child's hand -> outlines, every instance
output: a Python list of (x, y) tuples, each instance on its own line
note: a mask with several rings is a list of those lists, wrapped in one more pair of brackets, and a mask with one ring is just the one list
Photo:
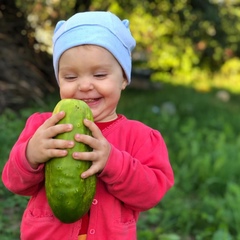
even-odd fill
[(81, 178), (86, 178), (102, 171), (104, 168), (108, 159), (110, 153), (111, 147), (109, 143), (102, 134), (100, 130), (96, 125), (95, 123), (86, 119), (84, 121), (85, 126), (89, 128), (91, 131), (93, 136), (78, 134), (75, 135), (75, 139), (77, 142), (81, 142), (90, 146), (93, 150), (94, 151), (88, 152), (74, 152), (73, 154), (73, 158), (77, 160), (85, 160), (92, 161), (92, 164), (90, 168), (86, 171), (81, 174)]
[(32, 137), (29, 141), (27, 148), (26, 153), (27, 158), (30, 164), (33, 168), (37, 168), (39, 164), (43, 163), (54, 157), (62, 157), (67, 155), (67, 148), (72, 148), (74, 145), (74, 141), (70, 141), (57, 139), (54, 139), (55, 136), (61, 133), (68, 132), (72, 130), (72, 124), (57, 124), (60, 120), (64, 118), (65, 114), (64, 112), (60, 112), (52, 116), (48, 119), (40, 126)]

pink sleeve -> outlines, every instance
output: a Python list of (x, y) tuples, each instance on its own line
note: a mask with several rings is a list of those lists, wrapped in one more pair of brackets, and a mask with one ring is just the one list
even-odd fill
[[(170, 187), (172, 187), (174, 182), (174, 175), (169, 161), (167, 148), (164, 141), (159, 133), (159, 132), (153, 130), (148, 135), (143, 137), (138, 146), (134, 147), (138, 149), (132, 157), (128, 152), (119, 150), (112, 146), (112, 150), (106, 166), (102, 173), (99, 176), (103, 181), (107, 183), (107, 187), (109, 192), (122, 201), (126, 205), (136, 211), (145, 211), (155, 206), (163, 197)], [(122, 139), (127, 139), (123, 135)]]
[(40, 125), (42, 125), (45, 120), (51, 116), (51, 113), (46, 113), (42, 114), (36, 113), (29, 117), (26, 123), (25, 127), (19, 137), (17, 141), (11, 150), (9, 158), (5, 165), (3, 169), (2, 176), (2, 180), (7, 189), (17, 194), (29, 196), (34, 194), (38, 190), (39, 184), (42, 184), (44, 177), (44, 165), (40, 165), (38, 169), (32, 169), (28, 162), (26, 158), (26, 153), (25, 155), (27, 145), (29, 140), (35, 132)]

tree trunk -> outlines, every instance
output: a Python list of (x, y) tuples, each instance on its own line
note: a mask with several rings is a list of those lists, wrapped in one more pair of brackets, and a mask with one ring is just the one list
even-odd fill
[(27, 26), (27, 22), (24, 15), (16, 6), (14, 0), (0, 0), (0, 77), (0, 113), (4, 111), (5, 108), (18, 109), (29, 104), (27, 103), (34, 102), (41, 103), (45, 95), (55, 90), (55, 83), (52, 65), (52, 58), (44, 53), (36, 53), (34, 50), (34, 42), (36, 41), (31, 35), (32, 30)]

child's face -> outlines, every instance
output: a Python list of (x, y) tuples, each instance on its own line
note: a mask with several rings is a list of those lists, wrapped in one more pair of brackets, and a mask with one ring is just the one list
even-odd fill
[(83, 100), (88, 104), (92, 111), (94, 119), (94, 121), (99, 122), (109, 121), (114, 119), (117, 117), (116, 110), (117, 105), (120, 98), (121, 92), (127, 86), (127, 80), (124, 76), (123, 71), (120, 65), (110, 52), (103, 48), (93, 45), (85, 45), (72, 48), (64, 52), (59, 61), (59, 83), (61, 99), (70, 98)]

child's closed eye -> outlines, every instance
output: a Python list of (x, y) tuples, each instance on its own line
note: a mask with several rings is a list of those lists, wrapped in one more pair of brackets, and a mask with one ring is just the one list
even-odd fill
[(71, 80), (69, 81), (76, 79), (78, 77), (74, 75), (67, 75), (63, 77), (67, 80)]
[(93, 75), (95, 76), (93, 77), (100, 79), (102, 79), (106, 77), (108, 75), (105, 73), (98, 73)]

